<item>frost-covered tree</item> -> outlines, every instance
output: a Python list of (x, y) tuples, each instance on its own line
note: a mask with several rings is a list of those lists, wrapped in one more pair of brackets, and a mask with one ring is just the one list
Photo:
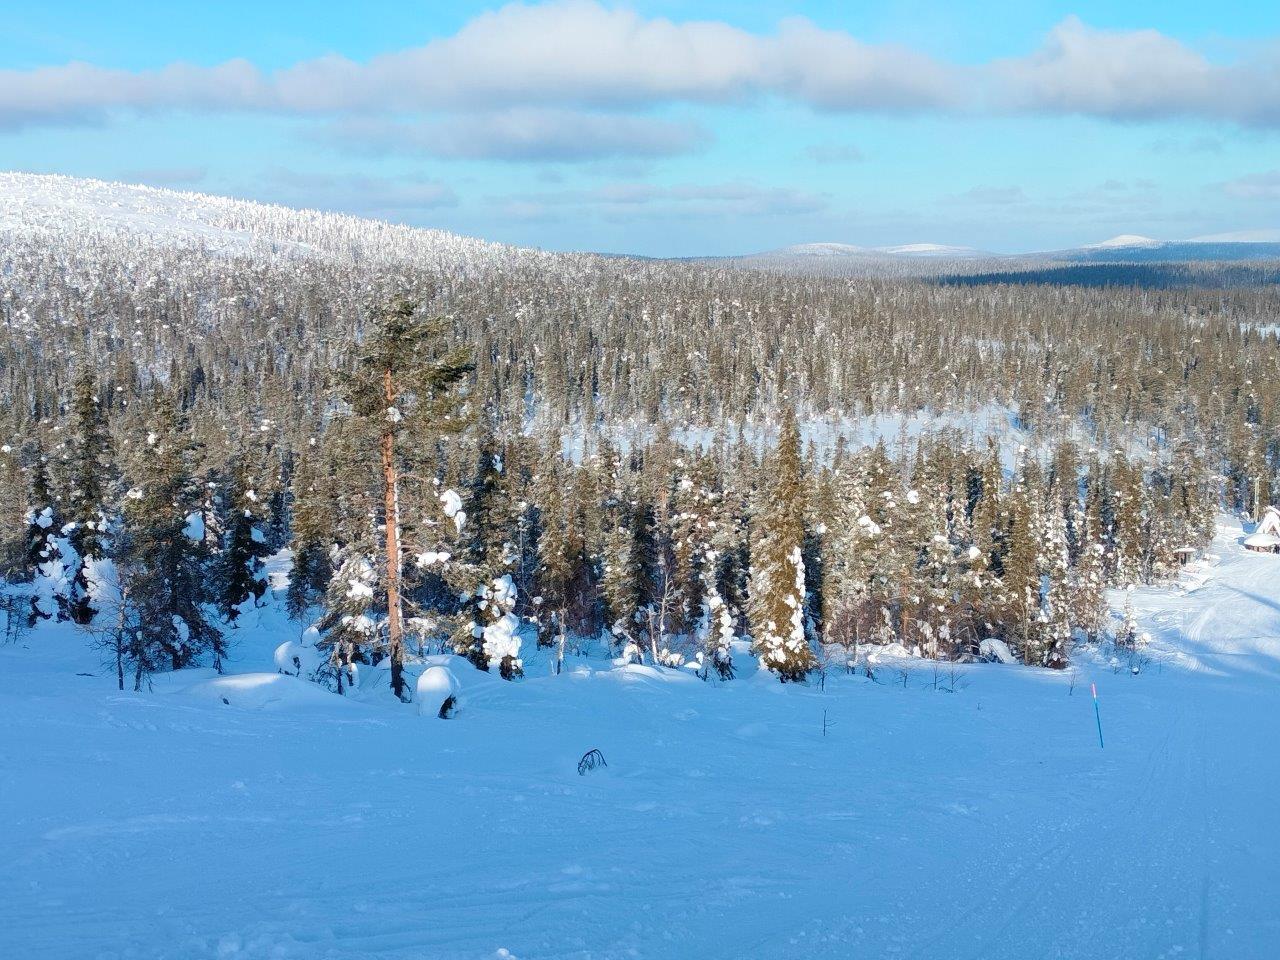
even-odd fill
[(641, 607), (645, 576), (644, 512), (637, 498), (638, 494), (627, 487), (622, 474), (622, 467), (614, 451), (604, 451), (601, 455), (602, 482), (604, 493), (601, 508), (601, 557), (600, 590), (603, 607), (604, 625), (616, 646), (624, 649), (637, 642), (639, 613)]
[(68, 616), (68, 602), (71, 586), (70, 570), (74, 568), (74, 556), (62, 535), (63, 523), (61, 513), (51, 491), (47, 463), (43, 456), (37, 456), (31, 468), (30, 505), (26, 513), (26, 565), (33, 573), (33, 587), (30, 605), (29, 624), (34, 626), (39, 620), (64, 619)]
[(340, 695), (358, 683), (359, 664), (371, 662), (373, 654), (381, 652), (385, 630), (386, 604), (384, 585), (374, 561), (357, 541), (340, 548), (335, 545), (330, 562), (334, 571), (326, 589), (323, 615), (317, 626), (322, 636), (317, 648), (328, 657), (319, 673), (320, 679), (329, 682)]
[(247, 472), (248, 467), (242, 455), (232, 466), (225, 490), (222, 541), (217, 566), (220, 611), (225, 619), (233, 624), (238, 619), (242, 605), (248, 602), (256, 603), (266, 591), (266, 576), (264, 559), (270, 554), (266, 544), (264, 506)]
[(208, 557), (199, 515), (200, 488), (189, 465), (194, 452), (182, 419), (169, 394), (159, 393), (146, 420), (146, 433), (129, 472), (130, 486), (124, 502), (121, 544), (112, 554), (128, 602), (136, 613), (137, 625), (131, 647), (136, 689), (146, 674), (167, 665), (175, 670), (191, 665), (207, 654), (215, 667), (220, 670), (226, 653), (225, 641), (208, 612), (216, 597), (208, 572)]
[(754, 651), (763, 666), (777, 674), (782, 682), (803, 680), (817, 662), (806, 633), (805, 622), (807, 595), (803, 549), (805, 537), (804, 520), (804, 494), (799, 432), (794, 414), (788, 413), (784, 419), (778, 444), (770, 465), (771, 480), (755, 526), (756, 545), (752, 552), (749, 613)]
[(95, 376), (86, 368), (78, 375), (74, 385), (66, 442), (68, 449), (65, 467), (68, 482), (65, 500), (65, 537), (74, 552), (74, 566), (69, 570), (70, 580), (67, 602), (70, 618), (78, 624), (87, 624), (96, 612), (91, 599), (90, 570), (93, 563), (106, 555), (109, 535), (108, 516), (108, 489), (113, 470), (106, 418), (98, 396)]
[(515, 613), (518, 590), (511, 576), (505, 573), (477, 589), (479, 619), (475, 622), (486, 669), (495, 670), (505, 679), (513, 679), (523, 674), (523, 665), (520, 656), (519, 619)]
[(316, 438), (309, 438), (308, 446), (299, 458), (292, 485), (292, 547), (293, 560), (286, 600), (289, 617), (300, 620), (323, 599), (333, 572), (330, 563), (331, 552), (338, 539), (334, 521), (337, 505), (332, 474), (333, 462), (317, 447)]

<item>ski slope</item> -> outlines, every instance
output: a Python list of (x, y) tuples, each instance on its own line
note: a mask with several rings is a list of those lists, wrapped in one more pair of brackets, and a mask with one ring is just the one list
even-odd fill
[[(1134, 605), (1151, 639), (1138, 675), (1103, 652), (1081, 654), (1073, 675), (981, 664), (936, 679), (926, 663), (881, 664), (877, 682), (833, 672), (823, 688), (784, 686), (758, 674), (709, 685), (686, 673), (579, 659), (559, 678), (526, 646), (529, 678), (511, 685), (474, 672), (463, 674), (464, 704), (455, 721), (420, 718), (412, 709), (341, 699), (271, 669), (270, 649), (297, 632), (271, 607), (238, 634), (232, 677), (192, 671), (162, 679), (150, 695), (118, 694), (79, 634), (53, 626), (0, 649), (0, 821), (0, 919), (5, 955), (26, 960), (105, 958), (855, 958), (1275, 958), (1280, 940), (1280, 837), (1271, 814), (1280, 791), (1280, 557), (1245, 554), (1238, 523), (1224, 521), (1212, 563), (1188, 572), (1181, 586), (1137, 591)], [(576, 760), (593, 746), (609, 766), (579, 777)], [(1098, 685), (1107, 746), (1099, 748), (1089, 683)]]

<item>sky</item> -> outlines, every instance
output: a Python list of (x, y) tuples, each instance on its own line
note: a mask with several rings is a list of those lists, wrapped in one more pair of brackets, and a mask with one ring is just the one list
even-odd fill
[(930, 242), (1005, 252), (1057, 249), (1133, 233), (1167, 240), (1260, 230), (1280, 238), (1280, 3), (1237, 0), (1225, 5), (1168, 0), (973, 2), (720, 2), (556, 0), (513, 4), (400, 0), (184, 3), (0, 1), (0, 169), (103, 178), (333, 210), (551, 249), (675, 256), (740, 254), (813, 241), (875, 246)]

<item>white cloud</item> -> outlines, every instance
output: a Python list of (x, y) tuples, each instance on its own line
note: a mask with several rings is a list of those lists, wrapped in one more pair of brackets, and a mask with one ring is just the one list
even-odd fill
[(537, 108), (455, 115), (413, 123), (372, 118), (356, 118), (335, 122), (324, 129), (319, 136), (351, 152), (373, 153), (412, 152), (444, 159), (474, 159), (570, 161), (619, 157), (661, 157), (688, 152), (708, 142), (710, 136), (697, 125), (638, 116)]
[(241, 60), (209, 69), (177, 63), (161, 70), (130, 73), (79, 63), (30, 71), (0, 71), (0, 121), (16, 126), (25, 122), (82, 120), (113, 108), (153, 109), (166, 108), (272, 110), (306, 114), (352, 111), (407, 111), (545, 105), (627, 108), (666, 102), (714, 103), (774, 93), (830, 109), (902, 110), (944, 106), (953, 100), (948, 68), (910, 50), (865, 44), (844, 33), (821, 30), (802, 18), (784, 21), (774, 36), (759, 36), (722, 22), (674, 22), (587, 0), (562, 0), (536, 5), (512, 4), (474, 18), (456, 34), (410, 49), (378, 56), (363, 64), (333, 54), (268, 74)]
[(789, 188), (765, 186), (744, 182), (663, 186), (650, 183), (623, 181), (592, 188), (517, 195), (494, 198), (499, 207), (510, 215), (528, 219), (548, 217), (554, 209), (570, 208), (607, 218), (624, 217), (746, 217), (817, 214), (830, 206), (830, 198), (825, 194)]
[(1221, 191), (1230, 197), (1247, 200), (1280, 200), (1280, 169), (1240, 177), (1218, 184)]
[(992, 63), (987, 80), (991, 105), (1015, 111), (1080, 114), (1127, 120), (1148, 120), (1173, 117), (1197, 117), (1260, 125), (1280, 124), (1280, 48), (1273, 43), (1252, 60), (1220, 66), (1179, 41), (1153, 30), (1113, 31), (1094, 29), (1073, 16), (1056, 25), (1040, 49), (1029, 56)]
[[(605, 131), (602, 110), (622, 114), (661, 105), (739, 103), (772, 96), (827, 111), (904, 113), (920, 111), (1079, 114), (1127, 120), (1196, 117), (1260, 126), (1280, 126), (1280, 42), (1263, 43), (1248, 57), (1224, 64), (1157, 30), (1097, 30), (1070, 16), (1051, 30), (1042, 46), (1028, 55), (980, 64), (948, 63), (904, 47), (865, 42), (845, 32), (823, 29), (802, 18), (786, 18), (770, 33), (753, 33), (721, 21), (671, 21), (590, 0), (556, 0), (541, 4), (515, 3), (473, 18), (455, 34), (360, 63), (334, 54), (268, 73), (241, 59), (210, 68), (178, 63), (153, 71), (110, 70), (84, 63), (0, 72), (0, 128), (42, 123), (99, 122), (119, 110), (250, 110), (309, 116), (406, 116), (420, 120), (446, 114), (484, 114), (500, 130), (487, 138), (475, 118), (440, 127), (458, 156), (539, 153), (541, 133), (521, 128), (519, 110), (548, 110), (566, 132), (572, 123), (607, 150), (639, 149), (644, 139), (617, 125)], [(690, 134), (667, 128), (668, 143)]]
[(265, 178), (269, 195), (259, 198), (292, 206), (340, 210), (359, 215), (390, 219), (410, 218), (428, 211), (456, 205), (457, 197), (452, 188), (434, 179), (418, 177), (393, 178), (318, 174), (278, 168), (268, 172)]

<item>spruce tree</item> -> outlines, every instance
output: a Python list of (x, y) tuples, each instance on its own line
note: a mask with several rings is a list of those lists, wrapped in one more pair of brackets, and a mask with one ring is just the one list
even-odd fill
[(220, 594), (219, 606), (224, 619), (234, 625), (239, 616), (241, 605), (248, 601), (257, 602), (266, 590), (264, 559), (269, 555), (264, 530), (264, 507), (247, 473), (246, 458), (242, 455), (233, 463), (224, 494), (225, 514), (223, 521), (222, 548), (218, 560), (218, 587)]
[(131, 471), (132, 483), (124, 502), (122, 547), (113, 555), (130, 604), (137, 612), (134, 646), (135, 688), (140, 687), (144, 675), (166, 664), (174, 671), (191, 665), (206, 653), (212, 655), (213, 665), (220, 671), (226, 650), (223, 638), (205, 608), (217, 599), (208, 574), (206, 544), (192, 520), (197, 516), (201, 489), (190, 468), (194, 450), (171, 396), (160, 393), (147, 420), (148, 433)]
[(610, 486), (604, 499), (602, 533), (600, 590), (604, 608), (604, 622), (614, 644), (621, 648), (637, 642), (637, 623), (641, 602), (644, 545), (640, 534), (643, 517), (634, 493), (624, 486), (620, 467), (615, 461), (609, 471)]
[(286, 608), (291, 619), (300, 620), (315, 606), (323, 600), (331, 576), (330, 553), (337, 540), (335, 518), (337, 507), (331, 475), (332, 461), (317, 447), (314, 437), (298, 461), (297, 468), (292, 477), (292, 548), (293, 562), (286, 599)]
[(68, 487), (65, 505), (66, 537), (75, 554), (74, 569), (70, 571), (68, 610), (71, 619), (79, 624), (87, 624), (96, 612), (90, 598), (89, 570), (92, 563), (106, 554), (108, 535), (106, 500), (111, 468), (109, 440), (103, 408), (99, 401), (93, 372), (86, 369), (81, 371), (74, 384), (69, 428)]
[(43, 455), (38, 454), (31, 468), (29, 505), (26, 515), (26, 565), (33, 573), (34, 580), (28, 622), (33, 627), (38, 621), (56, 618), (63, 621), (68, 615), (69, 580), (66, 560), (63, 555), (61, 534), (63, 526), (61, 513), (51, 491), (47, 463)]
[(778, 445), (770, 465), (771, 479), (760, 507), (751, 562), (750, 618), (754, 651), (762, 666), (777, 674), (782, 682), (802, 680), (816, 665), (816, 658), (807, 638), (805, 621), (807, 597), (803, 551), (805, 539), (804, 516), (805, 505), (799, 432), (794, 413), (788, 413), (783, 422)]

